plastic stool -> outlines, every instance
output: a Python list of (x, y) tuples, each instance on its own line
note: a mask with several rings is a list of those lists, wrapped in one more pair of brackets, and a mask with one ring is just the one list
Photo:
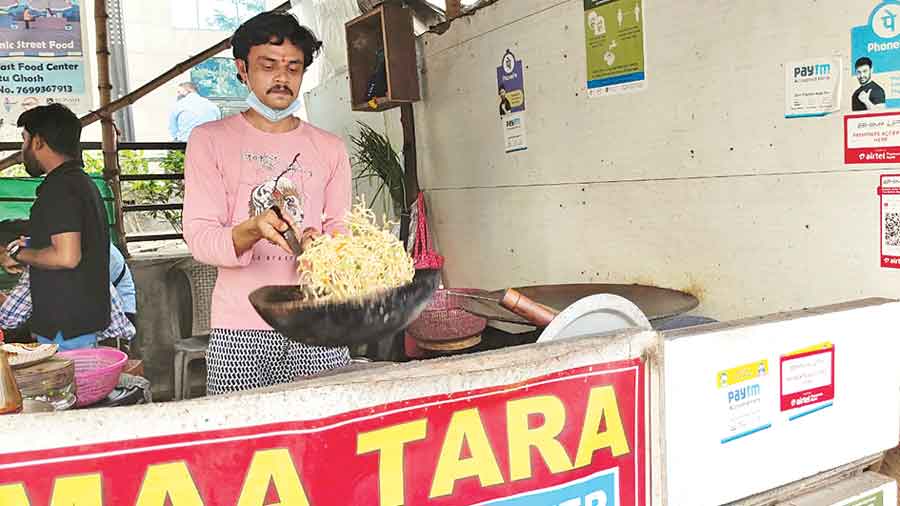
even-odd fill
[(209, 342), (209, 336), (202, 336), (178, 340), (174, 345), (175, 351), (174, 362), (175, 384), (175, 400), (189, 399), (191, 391), (190, 372), (190, 363), (195, 360), (202, 359), (206, 359)]

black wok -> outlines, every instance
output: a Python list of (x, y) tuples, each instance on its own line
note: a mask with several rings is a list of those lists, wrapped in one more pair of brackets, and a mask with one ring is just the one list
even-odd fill
[(397, 288), (366, 297), (339, 303), (320, 302), (308, 300), (298, 286), (264, 286), (251, 293), (249, 297), (251, 303), (263, 319), (277, 331), (292, 340), (310, 345), (325, 346), (352, 346), (373, 343), (385, 338), (392, 337), (404, 330), (415, 320), (428, 303), (439, 284), (440, 270), (418, 270), (412, 282)]

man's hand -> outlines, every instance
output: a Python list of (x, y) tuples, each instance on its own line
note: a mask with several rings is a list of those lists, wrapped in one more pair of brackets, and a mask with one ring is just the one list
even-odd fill
[(279, 218), (275, 212), (271, 209), (253, 219), (256, 230), (261, 239), (269, 240), (269, 242), (279, 246), (287, 252), (293, 254), (293, 252), (282, 234), (291, 228), (289, 223)]
[(232, 231), (232, 238), (236, 254), (240, 256), (250, 249), (260, 240), (264, 239), (279, 246), (287, 252), (294, 255), (282, 234), (290, 228), (296, 229), (293, 225), (281, 220), (273, 210), (268, 210), (264, 213), (256, 216), (234, 227)]
[(0, 250), (0, 266), (2, 266), (3, 270), (10, 274), (17, 275), (22, 273), (24, 269), (22, 265), (17, 261), (10, 256), (7, 250), (3, 249), (4, 250)]
[(301, 251), (306, 251), (308, 247), (312, 244), (315, 239), (321, 236), (321, 232), (314, 228), (308, 226), (302, 233), (299, 237), (299, 241), (301, 246)]
[(26, 246), (27, 240), (25, 236), (20, 236), (19, 238), (10, 242), (0, 256), (0, 264), (5, 271), (11, 274), (20, 274), (24, 269), (22, 265), (15, 259), (11, 256), (20, 249)]

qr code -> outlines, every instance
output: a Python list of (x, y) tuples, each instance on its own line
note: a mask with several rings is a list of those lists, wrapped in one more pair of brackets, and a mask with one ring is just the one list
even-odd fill
[(884, 243), (889, 246), (900, 246), (900, 213), (886, 213), (884, 219)]

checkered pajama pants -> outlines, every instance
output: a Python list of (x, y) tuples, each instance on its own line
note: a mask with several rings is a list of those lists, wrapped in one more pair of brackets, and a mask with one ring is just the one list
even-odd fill
[(215, 395), (290, 382), (302, 376), (308, 376), (348, 365), (350, 361), (349, 350), (344, 347), (326, 347), (310, 346), (292, 341), (275, 331), (253, 330), (211, 329), (207, 359), (207, 395)]

